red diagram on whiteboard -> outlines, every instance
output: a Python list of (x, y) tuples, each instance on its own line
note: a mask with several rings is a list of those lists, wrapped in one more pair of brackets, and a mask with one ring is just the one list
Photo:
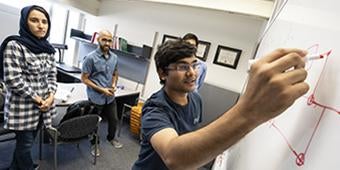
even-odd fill
[[(309, 139), (304, 151), (299, 153), (295, 150), (293, 146), (290, 144), (287, 138), (277, 125), (275, 124), (273, 120), (269, 122), (271, 126), (275, 128), (283, 138), (292, 152), (296, 158), (296, 162), (295, 160), (296, 165), (300, 166), (304, 165), (305, 161), (305, 157), (312, 141), (326, 110), (328, 110), (338, 113), (336, 114), (340, 114), (340, 111), (333, 107), (325, 105), (318, 101), (315, 97), (315, 93), (317, 90), (319, 85), (320, 77), (323, 75), (329, 56), (330, 58), (331, 50), (329, 50), (322, 54), (321, 54), (325, 59), (324, 64), (323, 64), (321, 73), (318, 79), (315, 87), (312, 92), (308, 97), (307, 95), (307, 105), (310, 107), (319, 107), (321, 108), (321, 112), (317, 122)], [(317, 44), (309, 48), (308, 49), (309, 53), (317, 53), (319, 45)]]

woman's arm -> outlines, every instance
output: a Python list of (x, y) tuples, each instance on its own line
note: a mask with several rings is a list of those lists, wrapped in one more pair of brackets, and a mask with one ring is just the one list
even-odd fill
[(38, 100), (38, 93), (37, 95), (26, 81), (22, 79), (22, 69), (20, 63), (24, 57), (24, 53), (22, 49), (19, 44), (14, 41), (9, 41), (4, 51), (4, 58), (3, 62), (4, 66), (4, 80), (8, 89), (9, 89), (18, 95), (25, 97), (29, 97), (33, 99), (35, 102), (39, 103), (41, 102), (36, 100)]

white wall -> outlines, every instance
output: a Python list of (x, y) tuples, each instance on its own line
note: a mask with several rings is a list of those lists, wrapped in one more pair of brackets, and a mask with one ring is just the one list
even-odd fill
[[(237, 92), (241, 92), (247, 75), (246, 71), (249, 57), (251, 59), (254, 49), (254, 47), (266, 21), (255, 17), (237, 15), (219, 11), (197, 8), (165, 4), (160, 4), (148, 2), (126, 1), (102, 1), (98, 17), (92, 16), (87, 16), (87, 23), (85, 29), (85, 33), (92, 33), (100, 29), (105, 28), (113, 30), (115, 24), (119, 24), (117, 35), (124, 37), (131, 42), (137, 43), (137, 45), (145, 44), (152, 45), (153, 38), (155, 31), (159, 32), (158, 43), (161, 42), (163, 34), (168, 34), (176, 36), (181, 36), (188, 32), (192, 32), (198, 35), (201, 40), (211, 42), (211, 45), (207, 61), (208, 70), (207, 74), (206, 81), (217, 86)], [(218, 44), (224, 45), (242, 50), (242, 54), (236, 70), (213, 64), (214, 55)], [(148, 97), (153, 92), (160, 88), (159, 81), (155, 69), (154, 63), (152, 59), (145, 87), (145, 92), (144, 97)]]
[(97, 15), (99, 4), (100, 6), (100, 1), (98, 0), (48, 0), (50, 1), (63, 4), (77, 8), (85, 12), (95, 15)]
[[(19, 28), (19, 20), (20, 16), (19, 13), (20, 13), (19, 9), (13, 7), (0, 3), (0, 20), (6, 22), (6, 27), (2, 27), (0, 33), (0, 42), (2, 42), (7, 36), (12, 35), (18, 34)], [(2, 65), (1, 66), (2, 68)]]
[(48, 12), (50, 5), (50, 3), (44, 2), (41, 0), (35, 0), (37, 1), (29, 0), (24, 1), (14, 0), (8, 1), (4, 0), (0, 0), (0, 20), (2, 24), (2, 26), (0, 30), (0, 42), (1, 42), (7, 37), (11, 35), (18, 35), (19, 33), (19, 26), (20, 14), (21, 8), (25, 7), (26, 6), (35, 4), (35, 2), (46, 9)]
[(0, 0), (0, 3), (4, 4), (20, 9), (19, 12), (19, 16), (20, 14), (20, 12), (21, 8), (22, 8), (29, 5), (38, 5), (44, 7), (48, 12), (51, 3), (46, 1), (47, 0), (23, 0), (25, 1), (21, 0), (9, 0), (11, 1), (5, 0)]
[[(64, 39), (65, 31), (67, 31), (66, 38), (66, 42), (65, 42), (68, 46), (68, 50), (64, 50), (64, 62), (67, 64), (72, 65), (73, 63), (75, 45), (75, 40), (69, 38), (69, 34), (70, 28), (78, 28), (79, 21), (79, 17), (81, 10), (73, 8), (67, 5), (58, 4), (51, 1), (41, 0), (25, 0), (24, 2), (21, 0), (14, 0), (8, 1), (0, 0), (0, 5), (4, 4), (4, 6), (7, 5), (11, 7), (2, 7), (1, 12), (6, 12), (2, 14), (1, 13), (0, 17), (5, 18), (1, 20), (3, 23), (7, 23), (5, 27), (1, 29), (0, 36), (0, 40), (1, 40), (9, 35), (18, 34), (19, 28), (19, 21), (21, 8), (30, 5), (38, 5), (44, 7), (49, 13), (51, 20), (51, 30), (49, 40), (50, 43), (64, 43)], [(67, 24), (67, 13), (70, 9), (70, 19)], [(57, 52), (55, 56), (57, 61), (59, 60), (59, 53)], [(67, 30), (65, 30), (65, 25), (68, 24)], [(14, 15), (17, 18), (13, 18)]]

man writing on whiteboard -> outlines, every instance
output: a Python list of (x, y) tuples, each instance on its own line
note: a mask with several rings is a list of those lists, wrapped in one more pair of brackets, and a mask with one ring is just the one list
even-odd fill
[(202, 109), (202, 102), (199, 94), (195, 92), (197, 72), (199, 65), (195, 56), (197, 48), (182, 40), (176, 41), (169, 41), (161, 45), (155, 55), (155, 61), (158, 75), (163, 88), (156, 92), (146, 101), (142, 111), (142, 133), (143, 137), (139, 157), (132, 168), (133, 170), (144, 169), (152, 170), (155, 169), (196, 169), (210, 161), (239, 140), (259, 125), (278, 115), (294, 103), (295, 100), (300, 97), (308, 91), (309, 87), (304, 81), (307, 75), (303, 58), (306, 54), (305, 51), (297, 49), (278, 49), (266, 55), (253, 64), (250, 70), (248, 84), (244, 93), (235, 105), (216, 120), (203, 128), (197, 129), (197, 124), (201, 121)]

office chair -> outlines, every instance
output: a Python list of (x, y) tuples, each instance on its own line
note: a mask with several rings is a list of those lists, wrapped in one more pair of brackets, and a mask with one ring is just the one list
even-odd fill
[[(3, 128), (4, 122), (4, 111), (3, 113), (4, 107), (4, 103), (5, 97), (3, 91), (1, 90), (0, 93), (0, 142), (6, 142), (4, 141), (14, 140), (15, 138), (15, 133), (10, 130)], [(1, 89), (5, 88), (3, 86), (3, 84), (1, 84)]]
[(117, 111), (119, 112), (121, 110), (120, 114), (121, 114), (119, 123), (118, 127), (118, 131), (117, 136), (120, 137), (120, 134), (123, 123), (124, 118), (130, 118), (130, 109), (134, 106), (138, 104), (139, 98), (139, 93), (135, 93), (137, 94), (133, 94), (117, 98)]
[(120, 134), (124, 118), (129, 118), (130, 132), (135, 136), (141, 141), (142, 139), (141, 128), (141, 124), (142, 108), (144, 104), (144, 102), (143, 101), (139, 101), (139, 99), (135, 102), (138, 103), (133, 105), (125, 104), (123, 105), (122, 116), (120, 120), (119, 130), (118, 132), (118, 136), (120, 136)]
[(129, 118), (130, 116), (130, 111), (133, 106), (132, 106), (128, 104), (124, 104), (123, 106), (122, 113), (119, 123), (118, 129), (118, 133), (117, 136), (120, 137), (121, 130), (123, 123), (123, 119), (125, 118)]
[(3, 128), (4, 123), (3, 122), (3, 112), (0, 112), (0, 142), (4, 142), (12, 140), (16, 139), (15, 138), (15, 133), (10, 130)]
[[(47, 127), (46, 130), (52, 140), (54, 147), (54, 169), (57, 169), (57, 146), (60, 144), (70, 143), (71, 144), (76, 144), (79, 148), (79, 143), (84, 139), (88, 139), (88, 135), (94, 135), (96, 141), (95, 146), (95, 155), (97, 154), (98, 132), (99, 127), (99, 123), (101, 119), (97, 114), (93, 114), (94, 106), (93, 107), (89, 101), (80, 101), (73, 104), (68, 107), (67, 112), (61, 122), (57, 127)], [(94, 160), (93, 164), (96, 165), (96, 157), (94, 155)]]

